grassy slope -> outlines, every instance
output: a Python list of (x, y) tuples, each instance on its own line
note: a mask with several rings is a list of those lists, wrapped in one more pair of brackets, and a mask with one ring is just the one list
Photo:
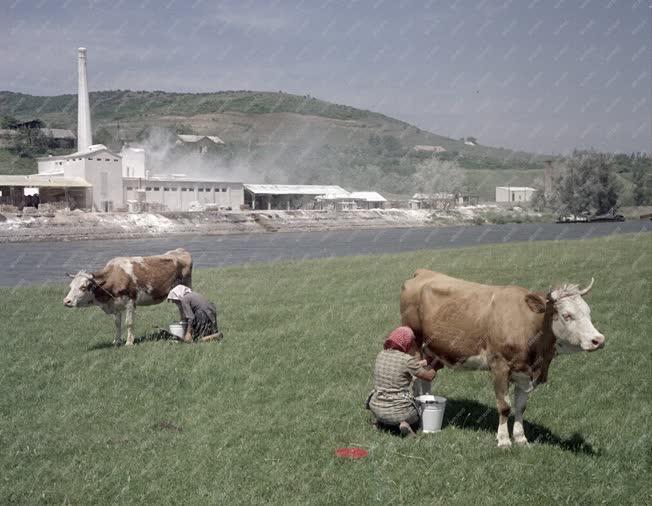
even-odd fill
[[(279, 143), (292, 142), (308, 127), (310, 139), (300, 138), (300, 145), (310, 144), (314, 139), (350, 145), (367, 141), (371, 134), (392, 135), (400, 139), (405, 147), (409, 148), (416, 144), (437, 144), (479, 161), (485, 158), (530, 162), (536, 155), (485, 146), (467, 146), (463, 142), (424, 131), (406, 123), (379, 113), (324, 101), (311, 97), (278, 92), (228, 91), (209, 93), (173, 93), (158, 91), (113, 90), (109, 91), (91, 92), (90, 99), (94, 124), (113, 129), (119, 120), (123, 132), (132, 135), (145, 126), (182, 123), (191, 125), (198, 133), (219, 135), (228, 141), (248, 142), (250, 137), (255, 141)], [(51, 126), (73, 128), (76, 123), (76, 95), (66, 95), (43, 97), (0, 91), (0, 116), (7, 114), (23, 119), (43, 118)], [(290, 132), (283, 132), (279, 119), (267, 118), (267, 114), (285, 115), (282, 123), (293, 122), (287, 115), (300, 115), (308, 124), (294, 125)], [(311, 116), (316, 121), (308, 121)]]
[(19, 174), (32, 174), (37, 172), (37, 163), (35, 158), (21, 158), (8, 149), (0, 148), (0, 174), (14, 175)]
[[(652, 500), (648, 484), (650, 460), (650, 311), (650, 234), (585, 241), (537, 243), (371, 257), (347, 258), (196, 271), (195, 288), (218, 302), (226, 338), (225, 342), (191, 346), (149, 339), (131, 349), (111, 347), (113, 321), (97, 309), (67, 310), (61, 306), (64, 285), (0, 291), (10, 310), (5, 312), (0, 390), (1, 502), (106, 503), (304, 504), (425, 503), (448, 501), (459, 504), (586, 503), (641, 504)], [(406, 440), (373, 431), (362, 403), (371, 385), (372, 366), (384, 334), (398, 323), (399, 285), (418, 267), (429, 267), (477, 281), (521, 284), (543, 290), (554, 280), (586, 281), (592, 274), (598, 278), (590, 300), (595, 325), (608, 337), (605, 351), (558, 359), (553, 363), (550, 382), (533, 393), (526, 415), (526, 434), (540, 442), (529, 449), (497, 450), (494, 437), (497, 415), (487, 373), (441, 372), (434, 391), (449, 398), (449, 425), (442, 433)], [(174, 318), (173, 307), (162, 305), (137, 311), (138, 334)], [(335, 448), (352, 444), (369, 449), (369, 457), (357, 462), (335, 459)]]
[[(495, 185), (532, 185), (537, 177), (542, 177), (541, 158), (531, 154), (484, 146), (468, 146), (458, 140), (436, 135), (382, 114), (318, 100), (312, 97), (268, 92), (231, 91), (204, 94), (120, 91), (91, 92), (92, 115), (96, 129), (104, 128), (117, 138), (134, 139), (148, 126), (174, 127), (182, 125), (202, 134), (218, 134), (227, 142), (239, 163), (250, 163), (255, 167), (275, 167), (291, 181), (298, 183), (337, 183), (354, 189), (369, 188), (382, 191), (413, 193), (412, 182), (405, 186), (394, 178), (403, 176), (400, 166), (405, 160), (413, 168), (422, 159), (406, 155), (415, 144), (443, 145), (450, 153), (457, 152), (474, 188), (483, 200), (492, 201), (495, 196)], [(51, 127), (76, 128), (76, 95), (41, 97), (0, 91), (0, 115), (13, 115), (23, 120), (40, 117)], [(6, 150), (0, 150), (0, 174), (36, 173), (36, 162), (31, 159), (19, 159)], [(389, 152), (373, 148), (368, 144), (371, 135), (390, 136), (400, 140), (401, 149)], [(360, 168), (368, 165), (381, 167), (380, 176), (372, 170), (359, 175)], [(253, 145), (253, 156), (248, 152)]]

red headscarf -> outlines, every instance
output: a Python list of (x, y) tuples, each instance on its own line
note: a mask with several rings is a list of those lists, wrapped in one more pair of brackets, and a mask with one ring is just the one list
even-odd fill
[(392, 331), (384, 343), (384, 350), (392, 349), (407, 353), (410, 347), (415, 341), (415, 335), (411, 328), (405, 326), (401, 326)]

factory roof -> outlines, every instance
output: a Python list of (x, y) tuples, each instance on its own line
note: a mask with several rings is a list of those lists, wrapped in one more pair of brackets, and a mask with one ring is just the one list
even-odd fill
[(176, 136), (182, 141), (189, 143), (194, 143), (206, 138), (217, 144), (224, 144), (223, 140), (216, 136), (200, 135), (195, 135), (181, 134)]
[(359, 200), (369, 202), (386, 202), (386, 200), (383, 196), (376, 192), (345, 192), (343, 193), (329, 193), (317, 196), (317, 200)]
[(338, 185), (290, 185), (268, 184), (244, 184), (244, 188), (252, 193), (257, 194), (280, 195), (329, 195), (336, 194), (346, 197), (350, 194)]
[(504, 189), (512, 191), (536, 191), (536, 189), (531, 187), (527, 187), (507, 186), (498, 186), (495, 188), (500, 189)]
[(82, 178), (70, 178), (53, 176), (33, 175), (4, 175), (0, 177), (0, 186), (5, 187), (37, 187), (41, 188), (45, 187), (66, 188), (89, 188), (93, 186)]
[(386, 200), (383, 196), (376, 192), (372, 192), (366, 191), (368, 192), (351, 192), (349, 195), (350, 198), (356, 200), (364, 200), (368, 202), (386, 202)]
[(454, 193), (442, 192), (430, 194), (422, 193), (416, 193), (412, 196), (412, 200), (430, 200), (451, 199), (455, 197)]
[(111, 154), (111, 156), (121, 158), (121, 155), (115, 154), (104, 145), (102, 144), (96, 144), (88, 147), (86, 150), (80, 151), (65, 155), (50, 156), (42, 157), (37, 158), (37, 161), (42, 161), (60, 159), (80, 158), (89, 155), (94, 154), (105, 151)]

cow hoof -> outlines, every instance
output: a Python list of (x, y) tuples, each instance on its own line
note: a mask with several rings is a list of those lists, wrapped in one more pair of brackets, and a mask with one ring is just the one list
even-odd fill
[(134, 344), (133, 342), (127, 341), (125, 344), (125, 346), (133, 346)]
[(515, 444), (521, 447), (528, 447), (530, 446), (528, 440), (523, 436), (524, 437), (519, 437), (514, 439)]
[(124, 341), (118, 340), (114, 340), (112, 343), (113, 346), (120, 346), (124, 344)]
[(508, 439), (504, 439), (502, 440), (498, 440), (498, 448), (510, 448), (512, 445), (511, 441)]

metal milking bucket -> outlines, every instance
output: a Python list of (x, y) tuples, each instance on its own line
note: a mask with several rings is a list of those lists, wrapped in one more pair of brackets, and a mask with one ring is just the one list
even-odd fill
[(422, 410), (422, 415), (421, 419), (422, 423), (422, 429), (423, 433), (430, 433), (439, 432), (441, 429), (445, 410), (446, 398), (432, 395), (422, 395), (415, 398), (420, 403)]

